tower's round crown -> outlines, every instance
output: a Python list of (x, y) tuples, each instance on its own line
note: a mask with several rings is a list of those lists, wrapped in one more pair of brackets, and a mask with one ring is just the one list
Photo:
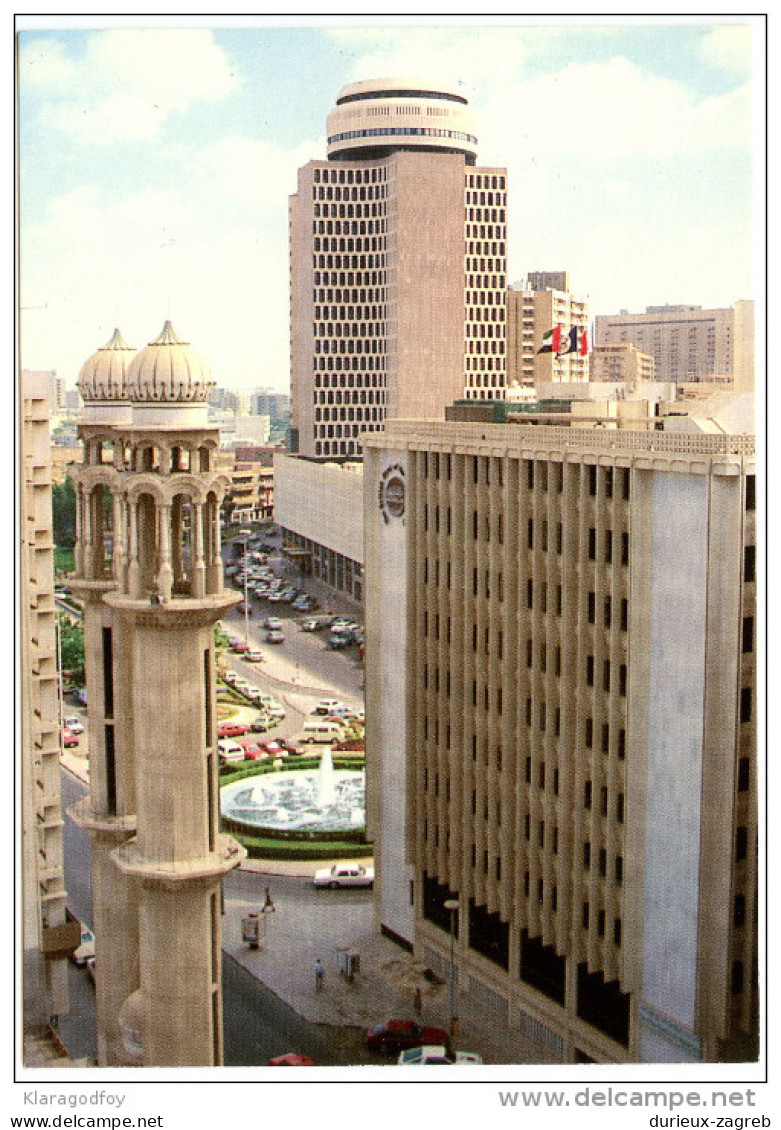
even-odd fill
[(205, 402), (213, 382), (210, 368), (198, 352), (188, 343), (181, 340), (174, 331), (170, 321), (166, 321), (160, 336), (135, 355), (128, 372), (128, 394), (133, 403)]
[(126, 343), (119, 330), (115, 329), (112, 338), (92, 355), (82, 366), (77, 382), (77, 386), (85, 404), (128, 401), (127, 377), (130, 363), (135, 354), (135, 349)]

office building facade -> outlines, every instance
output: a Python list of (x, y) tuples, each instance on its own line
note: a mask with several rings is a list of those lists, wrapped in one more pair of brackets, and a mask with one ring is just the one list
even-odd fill
[(290, 200), (291, 322), (291, 451), (310, 458), (354, 458), (360, 455), (360, 434), (381, 429), (388, 418), (441, 418), (445, 405), (462, 396), (491, 399), (505, 386), (506, 170), (475, 166), (476, 140), (471, 112), (462, 94), (429, 84), (393, 79), (356, 83), (343, 88), (328, 119), (328, 160), (310, 162), (299, 171), (297, 193)]
[(507, 424), (398, 422), (365, 440), (367, 830), (375, 845), (377, 926), (406, 942), (446, 979), (451, 975), (449, 899), (459, 901), (455, 968), (458, 990), (482, 1002), (497, 1021), (534, 1038), (562, 1062), (672, 1062), (744, 1059), (756, 1054), (757, 978), (756, 548), (753, 435), (678, 435)]

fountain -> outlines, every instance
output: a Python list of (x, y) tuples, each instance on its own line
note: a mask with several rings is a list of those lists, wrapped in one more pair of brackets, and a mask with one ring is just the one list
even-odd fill
[(322, 836), (363, 833), (365, 819), (365, 775), (363, 770), (346, 770), (334, 768), (330, 746), (324, 751), (318, 768), (267, 772), (224, 785), (220, 790), (222, 815), (240, 830), (288, 839), (310, 839)]

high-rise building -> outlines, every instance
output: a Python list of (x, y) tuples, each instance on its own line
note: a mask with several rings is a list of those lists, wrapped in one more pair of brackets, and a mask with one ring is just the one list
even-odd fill
[[(539, 272), (530, 274), (523, 284), (510, 287), (507, 293), (507, 384), (532, 387), (550, 383), (587, 381), (589, 377), (588, 335), (589, 313), (586, 299), (570, 293), (567, 272)], [(550, 348), (542, 352), (546, 344), (545, 336), (558, 327), (561, 341), (558, 351)], [(576, 330), (574, 349), (570, 349), (569, 333)]]
[(65, 889), (60, 788), (61, 716), (58, 680), (57, 631), (54, 586), (50, 454), (49, 373), (22, 372), (21, 458), (20, 479), (21, 550), (20, 554), (21, 746), (20, 772), (22, 812), (22, 842), (24, 982), (25, 1019), (36, 1026), (68, 1011), (67, 957), (80, 942), (79, 923), (68, 919)]
[[(375, 846), (377, 926), (413, 945), (417, 956), (503, 1023), (534, 1038), (563, 1062), (727, 1061), (757, 1057), (757, 639), (754, 436), (561, 428), (542, 425), (395, 421), (365, 440), (365, 580), (367, 759), (367, 831)], [(459, 904), (453, 939), (450, 900)]]
[(310, 162), (299, 171), (298, 188), (290, 203), (291, 324), (291, 451), (312, 458), (355, 458), (360, 452), (360, 434), (381, 429), (387, 418), (442, 418), (445, 405), (460, 397), (494, 398), (505, 386), (506, 169), (476, 167), (476, 138), (472, 115), (462, 94), (431, 83), (391, 79), (354, 83), (342, 89), (328, 118), (328, 160)]
[(218, 430), (207, 422), (210, 374), (202, 358), (166, 324), (160, 336), (137, 354), (118, 333), (84, 364), (78, 381), (85, 408), (79, 428), (85, 454), (73, 472), (77, 505), (75, 576), (69, 584), (84, 602), (85, 666), (89, 706), (90, 792), (72, 813), (92, 837), (93, 922), (96, 936), (96, 996), (99, 1065), (208, 1066), (222, 1063), (220, 881), (242, 858), (243, 848), (218, 832), (214, 624), (239, 598), (223, 591), (218, 510), (228, 482), (216, 469)]
[(595, 343), (600, 346), (629, 343), (654, 357), (656, 380), (682, 383), (712, 378), (732, 378), (734, 391), (754, 392), (754, 302), (743, 299), (730, 308), (704, 309), (698, 306), (672, 305), (648, 307), (644, 314), (633, 314), (623, 311), (617, 315), (598, 315), (595, 320)]

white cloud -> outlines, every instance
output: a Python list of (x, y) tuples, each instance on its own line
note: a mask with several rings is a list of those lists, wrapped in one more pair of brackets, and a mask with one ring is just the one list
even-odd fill
[(122, 29), (96, 33), (87, 38), (86, 57), (78, 62), (65, 55), (58, 43), (34, 39), (23, 52), (20, 67), (21, 82), (29, 82), (29, 91), (51, 99), (41, 107), (42, 120), (80, 145), (104, 145), (126, 140), (153, 140), (168, 117), (199, 102), (217, 100), (229, 94), (237, 86), (237, 79), (208, 29)]
[(751, 64), (753, 28), (741, 25), (722, 25), (712, 29), (703, 42), (702, 51), (704, 58), (709, 62), (730, 72), (746, 75), (750, 70)]
[(288, 196), (296, 191), (298, 169), (326, 149), (325, 138), (304, 142), (295, 149), (285, 150), (270, 142), (234, 134), (201, 151), (193, 161), (201, 182), (209, 184), (209, 192), (224, 200), (257, 210), (286, 211)]

